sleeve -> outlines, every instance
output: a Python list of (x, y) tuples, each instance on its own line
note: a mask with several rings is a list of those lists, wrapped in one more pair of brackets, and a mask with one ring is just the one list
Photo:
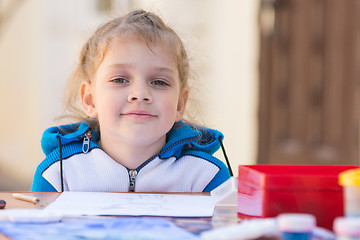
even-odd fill
[(33, 181), (31, 191), (34, 192), (57, 192), (57, 191), (41, 174), (41, 173), (38, 168), (36, 172), (35, 172)]
[(220, 168), (219, 172), (218, 172), (210, 182), (204, 189), (203, 192), (209, 192), (211, 191), (222, 184), (223, 183), (230, 178), (230, 173), (228, 168), (221, 162), (222, 163), (218, 163), (218, 165)]

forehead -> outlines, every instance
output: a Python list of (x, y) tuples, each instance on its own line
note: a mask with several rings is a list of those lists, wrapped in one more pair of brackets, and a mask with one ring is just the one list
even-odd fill
[(173, 53), (168, 46), (161, 42), (153, 43), (149, 43), (145, 41), (138, 37), (120, 37), (112, 39), (109, 44), (100, 65), (104, 64), (108, 64), (114, 61), (123, 61), (124, 63), (141, 62), (145, 62), (149, 63), (167, 65), (168, 67), (175, 68), (177, 67), (176, 60)]

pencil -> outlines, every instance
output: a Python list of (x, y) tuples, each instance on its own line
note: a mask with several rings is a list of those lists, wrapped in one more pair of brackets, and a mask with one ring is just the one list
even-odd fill
[(30, 202), (34, 203), (38, 203), (40, 201), (37, 197), (29, 195), (18, 193), (14, 193), (12, 196), (16, 199)]

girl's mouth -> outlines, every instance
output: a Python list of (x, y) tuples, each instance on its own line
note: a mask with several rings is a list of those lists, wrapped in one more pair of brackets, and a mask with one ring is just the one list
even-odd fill
[(152, 118), (157, 117), (157, 116), (146, 111), (140, 111), (134, 110), (136, 111), (130, 111), (123, 114), (121, 114), (121, 115), (130, 117), (138, 119), (148, 119)]

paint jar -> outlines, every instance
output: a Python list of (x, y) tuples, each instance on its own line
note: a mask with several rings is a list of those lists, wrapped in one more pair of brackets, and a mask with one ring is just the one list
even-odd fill
[(311, 214), (293, 213), (282, 213), (277, 218), (278, 222), (278, 226), (280, 234), (280, 238), (283, 240), (311, 240), (313, 232), (316, 226), (316, 221), (315, 216)]
[(336, 217), (334, 221), (333, 230), (336, 235), (336, 239), (339, 240), (356, 240), (360, 239), (360, 218), (358, 217)]
[(342, 172), (339, 175), (339, 180), (338, 178), (339, 184), (344, 187), (343, 188), (344, 206), (343, 205), (345, 216), (350, 217), (360, 216), (360, 168), (356, 168), (358, 169), (353, 169)]

